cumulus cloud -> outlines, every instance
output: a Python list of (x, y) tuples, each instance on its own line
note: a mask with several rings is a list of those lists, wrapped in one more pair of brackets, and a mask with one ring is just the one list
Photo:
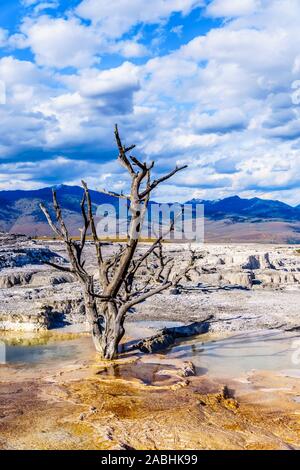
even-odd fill
[(113, 69), (106, 70), (101, 72), (94, 70), (83, 73), (79, 79), (78, 84), (81, 95), (84, 99), (89, 100), (90, 106), (100, 111), (103, 111), (105, 115), (118, 115), (127, 114), (133, 111), (133, 99), (134, 93), (140, 88), (136, 67), (132, 64), (128, 62), (124, 62), (121, 66)]
[(227, 133), (232, 131), (236, 131), (244, 129), (247, 125), (247, 120), (245, 115), (237, 107), (232, 109), (221, 110), (211, 113), (193, 114), (191, 117), (191, 125), (200, 133), (213, 133), (222, 134)]
[[(289, 173), (283, 168), (273, 166), (275, 156), (280, 154), (282, 158), (293, 158), (299, 167), (299, 136), (299, 110), (292, 98), (293, 89), (297, 91), (295, 79), (299, 74), (297, 64), (300, 37), (294, 15), (300, 12), (298, 3), (292, 0), (287, 3), (278, 0), (267, 2), (253, 14), (252, 9), (227, 13), (235, 18), (219, 28), (213, 29), (203, 36), (198, 37), (168, 56), (150, 60), (145, 67), (147, 79), (143, 84), (140, 99), (158, 107), (165, 118), (159, 120), (158, 144), (152, 134), (149, 145), (152, 152), (168, 151), (185, 161), (199, 162), (193, 170), (200, 180), (207, 181), (207, 168), (211, 167), (217, 172), (226, 171), (226, 159), (230, 168), (234, 162), (231, 180), (219, 194), (247, 191), (262, 191), (267, 189), (263, 172), (255, 172), (256, 184), (247, 186), (249, 168), (242, 164), (256, 158), (265, 163), (271, 181), (274, 173), (282, 191), (297, 184), (298, 180), (295, 171)], [(224, 153), (228, 156), (222, 159), (222, 169), (216, 163)], [(170, 115), (176, 111), (177, 115), (176, 123)], [(295, 202), (300, 197), (295, 194)], [(174, 133), (170, 130), (175, 125)]]
[(147, 3), (143, 0), (107, 0), (83, 0), (76, 9), (76, 13), (82, 18), (90, 20), (95, 24), (109, 37), (120, 37), (136, 24), (145, 23), (155, 24), (167, 19), (173, 12), (179, 12), (186, 16), (193, 8), (204, 6), (204, 0), (167, 0), (169, 1), (153, 0)]
[[(175, 11), (184, 15), (205, 3), (191, 0), (145, 1), (103, 1), (83, 0), (76, 9), (55, 15), (37, 14), (24, 19), (19, 32), (10, 38), (4, 33), (4, 40), (17, 47), (30, 48), (36, 61), (18, 60), (12, 57), (0, 59), (0, 76), (7, 82), (8, 104), (0, 109), (1, 118), (4, 128), (0, 142), (0, 158), (10, 165), (29, 149), (46, 150), (40, 157), (40, 170), (34, 173), (31, 165), (21, 171), (19, 162), (15, 181), (30, 180), (30, 171), (34, 179), (46, 180), (46, 168), (56, 176), (47, 152), (62, 156), (58, 168), (64, 181), (76, 182), (79, 174), (71, 172), (69, 180), (64, 169), (71, 161), (82, 172), (81, 161), (86, 163), (85, 175), (96, 173), (96, 162), (101, 163), (106, 185), (114, 189), (127, 187), (114, 163), (104, 170), (103, 165), (109, 165), (115, 155), (113, 144), (112, 126), (117, 121), (128, 143), (136, 142), (144, 158), (157, 160), (156, 175), (160, 175), (177, 163), (189, 163), (189, 169), (155, 195), (157, 199), (169, 200), (172, 193), (181, 201), (192, 197), (215, 198), (236, 194), (282, 197), (289, 202), (299, 203), (300, 133), (299, 117), (300, 49), (300, 35), (298, 23), (300, 4), (297, 0), (240, 1), (212, 0), (203, 11), (205, 15), (226, 20), (206, 33), (197, 35), (177, 49), (148, 58), (154, 44), (141, 42), (134, 29), (135, 25), (159, 23), (170, 32), (173, 24), (166, 24)], [(117, 62), (107, 60), (113, 53), (120, 56)], [(89, 180), (95, 186), (98, 175)], [(132, 57), (144, 59), (133, 64)], [(41, 2), (31, 2), (32, 9)], [(14, 172), (11, 165), (7, 171)]]
[(79, 75), (67, 75), (63, 77), (41, 69), (29, 61), (22, 61), (9, 57), (0, 59), (0, 75), (6, 83), (7, 93), (7, 101), (5, 106), (0, 106), (0, 114), (3, 132), (0, 144), (0, 159), (6, 160), (17, 159), (17, 155), (33, 149), (40, 150), (40, 159), (47, 158), (47, 154), (43, 155), (42, 150), (55, 151), (67, 148), (75, 157), (85, 151), (90, 160), (99, 159), (99, 153), (104, 160), (103, 150), (111, 157), (112, 151), (107, 150), (112, 147), (112, 131), (114, 123), (127, 119), (133, 112), (134, 94), (140, 87), (136, 67), (127, 61), (119, 67), (102, 71), (95, 69), (87, 69)]
[[(124, 0), (102, 1), (86, 0), (81, 1), (75, 10), (70, 10), (65, 16), (57, 17), (38, 14), (48, 9), (54, 9), (59, 5), (57, 1), (42, 2), (33, 0), (24, 0), (24, 5), (33, 7), (34, 14), (25, 18), (19, 33), (13, 35), (10, 40), (11, 45), (21, 48), (30, 48), (35, 56), (36, 62), (40, 65), (50, 67), (63, 68), (71, 66), (79, 69), (96, 64), (103, 53), (113, 53), (121, 55), (125, 58), (140, 57), (147, 55), (148, 49), (137, 38), (125, 39), (121, 37), (137, 24), (155, 24), (167, 19), (173, 12), (179, 12), (184, 15), (188, 13), (194, 8), (205, 5), (203, 0), (171, 0), (164, 2), (157, 0), (146, 3), (142, 0), (133, 0), (129, 2)], [(87, 25), (86, 20), (92, 23)]]
[(87, 67), (97, 62), (97, 53), (101, 44), (101, 40), (95, 32), (75, 18), (66, 19), (62, 18), (53, 18), (45, 15), (35, 19), (26, 19), (23, 24), (21, 30), (23, 34), (23, 47), (30, 47), (35, 56), (37, 64), (50, 67), (64, 68), (70, 66), (79, 68), (83, 67)]
[(49, 119), (41, 114), (34, 111), (34, 106), (42, 100), (47, 99), (52, 92), (54, 86), (57, 93), (59, 89), (55, 80), (46, 72), (39, 69), (36, 65), (29, 61), (24, 61), (18, 60), (11, 56), (0, 58), (0, 76), (5, 84), (6, 90), (6, 101), (4, 105), (0, 106), (0, 113), (2, 125), (2, 135), (0, 143), (0, 159), (9, 157), (14, 158), (14, 155), (27, 148), (34, 149), (45, 144), (45, 129), (52, 124)]
[(126, 40), (122, 41), (122, 40), (107, 46), (108, 51), (120, 54), (122, 57), (127, 58), (136, 58), (145, 56), (149, 54), (148, 50), (146, 46), (133, 40)]
[[(35, 61), (38, 65), (43, 66), (60, 69), (68, 67), (73, 67), (79, 69), (89, 67), (100, 62), (102, 54), (118, 54), (125, 58), (142, 57), (149, 53), (146, 47), (134, 38), (115, 41), (109, 40), (108, 36), (102, 31), (98, 27), (84, 24), (79, 18), (72, 16), (65, 18), (57, 18), (46, 15), (25, 18), (19, 32), (13, 35), (9, 38), (9, 42), (12, 47), (21, 49), (30, 48), (35, 57)], [(41, 9), (42, 5), (37, 5)]]
[(84, 70), (80, 75), (66, 76), (65, 82), (68, 86), (69, 91), (61, 94), (56, 94), (49, 99), (43, 100), (34, 107), (34, 111), (52, 120), (54, 125), (48, 128), (47, 137), (48, 146), (57, 147), (64, 145), (72, 146), (79, 145), (93, 145), (105, 147), (112, 139), (108, 137), (112, 132), (113, 124), (133, 112), (133, 100), (134, 94), (139, 88), (139, 82), (136, 72), (136, 67), (126, 61), (119, 67), (102, 71), (95, 69)]

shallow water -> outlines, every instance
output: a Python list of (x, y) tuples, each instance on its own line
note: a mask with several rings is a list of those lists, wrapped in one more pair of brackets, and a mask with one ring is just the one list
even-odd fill
[(62, 362), (71, 360), (74, 361), (81, 359), (84, 351), (84, 355), (93, 352), (93, 346), (89, 338), (80, 338), (72, 340), (50, 341), (48, 343), (29, 346), (23, 345), (13, 345), (7, 344), (5, 348), (5, 364), (12, 364), (28, 366), (53, 364), (57, 361)]
[[(85, 325), (79, 325), (76, 327), (67, 327), (57, 330), (60, 335), (60, 340), (55, 339), (55, 334), (47, 336), (30, 333), (17, 333), (12, 336), (0, 336), (0, 343), (2, 347), (1, 361), (7, 364), (40, 365), (46, 365), (57, 361), (61, 362), (70, 360), (74, 361), (88, 359), (94, 356), (95, 352), (91, 338), (79, 335), (86, 331)], [(150, 336), (163, 327), (171, 327), (178, 326), (182, 323), (174, 322), (139, 322), (137, 323), (128, 323), (126, 330), (128, 342), (133, 340), (136, 341), (143, 337)], [(69, 333), (79, 336), (75, 339), (69, 339)], [(5, 351), (2, 350), (5, 344)]]
[[(254, 370), (281, 371), (300, 377), (300, 365), (293, 364), (294, 342), (300, 339), (299, 334), (292, 334), (276, 331), (263, 331), (259, 332), (245, 332), (223, 337), (209, 334), (195, 337), (187, 341), (180, 341), (163, 354), (146, 356), (142, 355), (144, 363), (133, 364), (107, 368), (104, 374), (122, 378), (135, 377), (147, 383), (151, 382), (154, 377), (159, 377), (159, 363), (163, 368), (167, 364), (174, 364), (174, 360), (187, 361), (193, 362), (199, 375), (207, 374), (213, 377), (226, 377), (235, 378), (240, 377)], [(89, 337), (80, 337), (76, 339), (55, 341), (51, 340), (43, 344), (24, 346), (19, 344), (6, 346), (6, 364), (11, 365), (23, 365), (29, 367), (53, 365), (79, 361), (88, 360), (94, 357), (93, 343)], [(130, 339), (136, 339), (151, 335), (157, 330), (165, 326), (171, 327), (179, 324), (171, 322), (167, 325), (160, 322), (141, 322), (128, 324), (127, 334)]]
[(194, 364), (199, 374), (204, 373), (217, 377), (237, 377), (255, 370), (276, 371), (282, 371), (286, 370), (293, 371), (295, 377), (300, 371), (300, 364), (298, 365), (293, 363), (293, 356), (295, 352), (295, 341), (299, 341), (299, 334), (296, 335), (278, 331), (261, 331), (257, 332), (245, 332), (211, 340), (207, 334), (206, 338), (200, 337), (174, 346), (168, 354), (171, 357), (186, 360), (191, 360)]

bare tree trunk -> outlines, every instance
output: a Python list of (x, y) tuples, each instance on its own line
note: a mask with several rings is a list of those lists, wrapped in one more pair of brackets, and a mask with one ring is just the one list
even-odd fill
[(92, 337), (96, 349), (103, 359), (111, 360), (116, 358), (118, 354), (118, 346), (124, 335), (125, 331), (123, 325), (124, 321), (122, 317), (121, 322), (117, 317), (119, 312), (113, 302), (107, 302), (100, 307), (96, 305), (90, 295), (85, 295), (85, 303), (88, 320), (92, 328)]
[(103, 335), (103, 324), (104, 320), (103, 317), (99, 316), (96, 302), (91, 293), (85, 292), (84, 299), (87, 319), (89, 324), (91, 328), (92, 337), (94, 345), (96, 350), (99, 354), (103, 355), (102, 344), (101, 340)]
[(113, 359), (117, 357), (118, 353), (118, 346), (124, 334), (124, 328), (120, 323), (117, 318), (118, 314), (118, 309), (114, 302), (107, 302), (104, 307), (103, 315), (104, 317), (104, 326), (103, 333), (101, 338), (102, 354), (103, 358), (108, 359)]

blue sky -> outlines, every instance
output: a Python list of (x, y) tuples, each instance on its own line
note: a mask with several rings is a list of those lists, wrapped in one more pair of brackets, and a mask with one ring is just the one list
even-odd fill
[(157, 161), (156, 174), (162, 174), (177, 163), (188, 163), (188, 169), (160, 189), (155, 198), (162, 200), (186, 200), (192, 197), (215, 199), (236, 194), (246, 197), (255, 196), (278, 199), (299, 205), (300, 165), (300, 126), (299, 115), (300, 93), (300, 1), (294, 0), (125, 0), (2, 0), (0, 10), (0, 116), (2, 127), (0, 137), (0, 189), (33, 188), (59, 183), (78, 184), (83, 176), (93, 188), (108, 188), (112, 190), (126, 190), (128, 183), (121, 168), (116, 163), (116, 153), (113, 140), (113, 124), (117, 122), (126, 141), (136, 143), (138, 151), (143, 158)]

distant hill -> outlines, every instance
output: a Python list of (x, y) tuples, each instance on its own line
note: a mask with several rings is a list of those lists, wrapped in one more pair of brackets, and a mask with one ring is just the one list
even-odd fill
[(200, 200), (194, 199), (188, 202), (193, 204), (200, 203), (204, 204), (206, 217), (215, 220), (221, 220), (227, 218), (229, 218), (234, 221), (247, 221), (255, 219), (268, 220), (295, 221), (300, 221), (300, 206), (294, 207), (279, 201), (268, 200), (257, 198), (247, 199), (243, 199), (238, 196), (234, 196), (219, 200), (214, 201), (206, 200)]
[[(198, 200), (186, 201), (194, 205), (198, 203), (204, 204), (206, 221), (205, 227), (206, 231), (206, 241), (234, 242), (243, 241), (252, 241), (300, 243), (300, 206), (293, 207), (279, 201), (266, 200), (257, 198), (245, 199), (236, 196), (214, 201)], [(51, 232), (39, 207), (39, 203), (43, 202), (52, 213), (52, 188), (49, 187), (37, 190), (23, 191), (18, 190), (8, 191), (0, 191), (0, 232), (21, 233), (28, 235), (35, 236), (51, 235)], [(79, 234), (78, 228), (82, 226), (82, 221), (80, 207), (83, 192), (82, 187), (62, 185), (56, 188), (58, 199), (63, 209), (63, 213), (71, 233), (75, 236)], [(99, 204), (113, 204), (117, 209), (118, 199), (107, 194), (91, 190), (94, 211)]]
[[(37, 190), (23, 191), (18, 190), (12, 191), (0, 191), (0, 231), (15, 233), (20, 233), (35, 236), (49, 235), (51, 232), (39, 205), (42, 201), (53, 216), (52, 201), (52, 188), (49, 187)], [(74, 186), (61, 185), (56, 188), (58, 201), (63, 209), (63, 213), (72, 234), (79, 235), (78, 228), (82, 226), (80, 203), (82, 199), (83, 191), (82, 187)], [(115, 197), (96, 191), (91, 190), (90, 192), (93, 203), (94, 209), (101, 204), (112, 204), (117, 206), (117, 200)]]

